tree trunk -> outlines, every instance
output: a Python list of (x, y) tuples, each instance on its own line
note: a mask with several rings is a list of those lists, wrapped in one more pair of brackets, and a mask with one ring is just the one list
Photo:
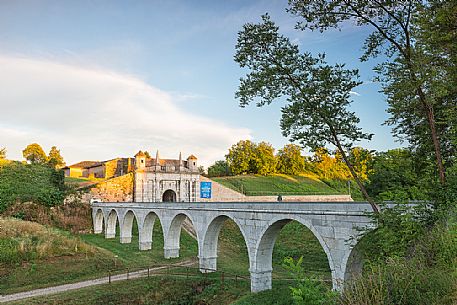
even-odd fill
[(363, 195), (367, 201), (368, 201), (372, 208), (374, 213), (377, 214), (379, 213), (379, 208), (373, 200), (368, 194), (365, 187), (364, 186), (359, 177), (355, 171), (354, 167), (350, 161), (349, 160), (337, 136), (332, 127), (330, 127), (332, 134), (333, 137), (335, 141), (336, 145), (342, 156), (344, 161), (348, 167), (350, 171), (352, 176), (356, 182)]

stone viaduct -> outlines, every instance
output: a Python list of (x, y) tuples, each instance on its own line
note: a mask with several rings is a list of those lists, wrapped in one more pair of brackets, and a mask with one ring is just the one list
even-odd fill
[(131, 243), (133, 221), (136, 217), (139, 235), (139, 250), (151, 250), (153, 226), (156, 219), (160, 220), (164, 237), (164, 258), (179, 257), (181, 227), (185, 219), (189, 219), (195, 230), (198, 243), (198, 252), (199, 266), (202, 272), (206, 272), (217, 269), (217, 259), (218, 237), (223, 224), (226, 220), (231, 219), (237, 224), (245, 240), (248, 252), (251, 278), (251, 291), (256, 292), (272, 288), (272, 254), (275, 241), (281, 228), (294, 219), (312, 231), (327, 255), (334, 289), (341, 290), (344, 282), (355, 273), (360, 272), (361, 265), (357, 258), (357, 252), (355, 247), (363, 229), (373, 226), (368, 214), (371, 210), (369, 203), (346, 202), (292, 203), (231, 203), (92, 203), (92, 214), (95, 233), (105, 233), (105, 238), (115, 238), (117, 222), (120, 228), (120, 243)]

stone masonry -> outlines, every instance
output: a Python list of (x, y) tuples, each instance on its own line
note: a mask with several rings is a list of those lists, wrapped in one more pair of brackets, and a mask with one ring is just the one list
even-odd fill
[(160, 220), (164, 237), (164, 254), (166, 258), (178, 257), (181, 228), (185, 220), (189, 219), (193, 226), (198, 244), (198, 255), (201, 272), (209, 272), (217, 270), (217, 259), (218, 237), (223, 224), (228, 219), (232, 219), (238, 226), (247, 245), (251, 278), (251, 291), (255, 292), (270, 289), (272, 285), (272, 253), (276, 238), (284, 225), (293, 220), (300, 222), (312, 231), (326, 253), (331, 271), (333, 288), (341, 291), (344, 282), (360, 270), (356, 244), (364, 228), (373, 227), (371, 220), (367, 213), (371, 211), (369, 203), (348, 202), (344, 203), (326, 202), (294, 203), (284, 202), (280, 204), (235, 202), (231, 203), (208, 203), (195, 202), (166, 204), (154, 203), (93, 203), (92, 212), (95, 233), (104, 233), (106, 238), (115, 238), (117, 222), (120, 228), (120, 243), (131, 243), (133, 222), (135, 218), (138, 225), (140, 250), (151, 250), (153, 226), (156, 219)]

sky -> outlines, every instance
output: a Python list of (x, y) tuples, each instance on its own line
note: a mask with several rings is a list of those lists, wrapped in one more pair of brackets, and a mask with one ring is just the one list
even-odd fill
[(185, 156), (192, 154), (197, 156), (201, 165), (208, 166), (216, 160), (224, 159), (229, 147), (241, 139), (270, 142), (277, 150), (290, 141), (281, 134), (279, 125), (282, 100), (261, 108), (251, 105), (242, 109), (234, 96), (240, 80), (247, 73), (233, 60), (237, 36), (244, 23), (260, 21), (260, 16), (267, 12), (280, 28), (281, 33), (287, 36), (303, 50), (314, 54), (325, 53), (330, 63), (346, 63), (349, 68), (358, 68), (364, 84), (354, 89), (351, 108), (361, 119), (360, 126), (367, 132), (375, 134), (372, 141), (359, 143), (368, 149), (385, 150), (400, 146), (392, 137), (390, 127), (381, 125), (387, 118), (385, 97), (379, 91), (380, 85), (372, 82), (374, 61), (361, 63), (358, 59), (362, 53), (361, 46), (370, 29), (357, 27), (349, 23), (345, 24), (341, 31), (333, 30), (322, 33), (296, 30), (294, 26), (299, 19), (286, 13), (287, 1), (264, 0), (252, 1), (189, 1), (168, 0), (164, 1), (28, 0), (1, 0), (0, 5), (0, 147), (6, 147), (8, 159), (22, 160), (22, 151), (29, 143), (39, 143), (47, 153), (54, 144), (60, 151), (68, 165), (84, 160), (107, 160), (112, 158), (133, 156), (139, 150), (148, 150), (153, 156), (158, 149), (162, 158), (178, 158), (180, 151)]

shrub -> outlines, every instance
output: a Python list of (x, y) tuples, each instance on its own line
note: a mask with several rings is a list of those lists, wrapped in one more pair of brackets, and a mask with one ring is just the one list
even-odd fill
[(296, 262), (292, 257), (284, 258), (283, 267), (291, 273), (295, 281), (295, 285), (289, 287), (295, 304), (300, 305), (300, 304), (307, 305), (327, 305), (336, 304), (338, 294), (332, 291), (318, 279), (313, 277), (307, 277), (304, 273), (302, 265), (303, 257), (300, 257)]

